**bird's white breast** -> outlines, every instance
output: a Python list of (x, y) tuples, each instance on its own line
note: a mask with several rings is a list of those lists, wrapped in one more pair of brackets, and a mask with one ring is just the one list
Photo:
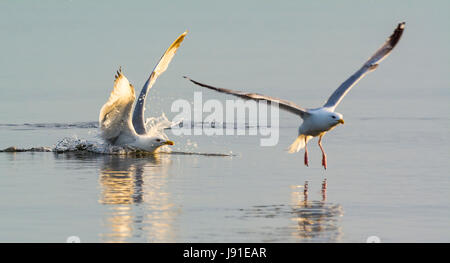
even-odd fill
[(299, 131), (300, 134), (304, 134), (312, 136), (317, 136), (321, 134), (330, 130), (336, 126), (336, 124), (330, 121), (330, 111), (325, 108), (318, 109), (309, 111), (310, 115), (306, 118), (305, 117), (303, 124), (300, 126)]

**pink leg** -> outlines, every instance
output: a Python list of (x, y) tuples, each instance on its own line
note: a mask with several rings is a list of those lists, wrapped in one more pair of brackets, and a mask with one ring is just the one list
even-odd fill
[(305, 149), (304, 160), (304, 164), (307, 166), (309, 166), (308, 160), (308, 156), (307, 143), (307, 138), (305, 135)]
[(323, 135), (322, 134), (319, 138), (318, 144), (322, 152), (322, 165), (324, 168), (325, 170), (327, 167), (327, 160), (326, 155), (322, 146), (322, 143), (321, 143)]

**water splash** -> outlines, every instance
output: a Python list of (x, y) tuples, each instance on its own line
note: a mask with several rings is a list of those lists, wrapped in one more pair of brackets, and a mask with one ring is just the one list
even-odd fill
[[(165, 116), (164, 112), (158, 117), (151, 117), (146, 119), (146, 125), (147, 135), (152, 136), (157, 136), (161, 137), (165, 140), (169, 140), (169, 137), (166, 135), (165, 130), (170, 128), (178, 124), (167, 119), (166, 114)], [(172, 151), (171, 148), (166, 145), (157, 149), (156, 152), (164, 152), (169, 153)]]
[(57, 153), (74, 152), (87, 152), (101, 154), (116, 154), (120, 155), (133, 153), (138, 152), (138, 150), (128, 147), (110, 145), (99, 141), (90, 141), (85, 139), (81, 139), (76, 137), (67, 137), (60, 140), (52, 150), (52, 151)]
[(164, 132), (165, 129), (171, 128), (174, 126), (178, 125), (179, 122), (173, 122), (169, 120), (168, 119), (164, 113), (162, 113), (161, 116), (157, 117), (151, 117), (146, 119), (146, 124), (147, 134), (152, 135), (164, 134), (166, 136)]
[[(0, 152), (44, 152), (67, 153), (71, 152), (82, 153), (107, 154), (112, 155), (136, 155), (138, 156), (152, 154), (135, 148), (130, 146), (117, 146), (106, 143), (101, 139), (97, 123), (91, 122), (81, 122), (79, 123), (66, 124), (60, 123), (56, 124), (52, 123), (47, 124), (43, 123), (39, 124), (25, 124), (21, 126), (29, 126), (35, 128), (48, 128), (52, 129), (59, 128), (89, 128), (94, 129), (88, 133), (94, 138), (91, 140), (83, 139), (76, 136), (70, 137), (66, 137), (59, 141), (52, 147), (46, 147), (18, 148), (14, 146), (9, 147), (4, 149), (0, 149)], [(163, 112), (162, 115), (158, 117), (147, 118), (146, 123), (147, 134), (151, 136), (159, 136), (169, 141), (169, 138), (164, 131), (167, 130), (180, 123), (169, 121)], [(194, 151), (197, 147), (196, 143), (192, 142), (188, 139), (185, 145), (188, 148), (183, 151), (173, 151), (169, 146), (162, 146), (155, 152), (161, 153), (197, 155), (214, 156), (233, 156), (233, 153), (199, 153)], [(15, 127), (21, 125), (12, 125)]]

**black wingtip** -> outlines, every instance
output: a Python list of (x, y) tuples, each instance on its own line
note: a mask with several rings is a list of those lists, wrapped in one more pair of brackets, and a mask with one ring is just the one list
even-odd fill
[(398, 43), (402, 35), (405, 28), (405, 22), (400, 22), (397, 27), (393, 33), (390, 37), (389, 39), (389, 43), (393, 49), (397, 43)]
[(115, 76), (115, 80), (117, 80), (122, 74), (122, 66), (120, 66), (118, 70), (116, 72)]

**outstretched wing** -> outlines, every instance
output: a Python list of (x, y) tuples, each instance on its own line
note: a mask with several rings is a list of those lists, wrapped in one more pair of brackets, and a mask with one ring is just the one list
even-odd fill
[(372, 71), (376, 69), (380, 62), (387, 57), (394, 48), (399, 41), (402, 35), (405, 26), (405, 22), (401, 22), (403, 23), (399, 23), (397, 27), (393, 33), (381, 47), (376, 51), (374, 55), (369, 58), (361, 68), (343, 83), (339, 86), (329, 98), (323, 107), (330, 107), (333, 111), (343, 98), (358, 81), (364, 77), (367, 73)]
[(221, 88), (215, 87), (205, 84), (193, 80), (185, 76), (183, 77), (187, 79), (197, 85), (210, 89), (220, 92), (236, 96), (245, 99), (249, 99), (258, 101), (261, 100), (277, 103), (281, 109), (285, 110), (298, 115), (303, 118), (307, 114), (307, 110), (299, 106), (294, 103), (289, 101), (276, 98), (255, 93), (248, 93)]
[(131, 122), (131, 112), (135, 98), (135, 92), (133, 87), (119, 69), (114, 82), (114, 88), (108, 100), (103, 106), (100, 112), (99, 119), (101, 133), (101, 137), (110, 143), (114, 143), (120, 134), (127, 134), (131, 136), (135, 134), (135, 132)]
[(141, 134), (146, 134), (144, 114), (146, 98), (148, 92), (153, 85), (157, 78), (167, 69), (169, 64), (176, 53), (177, 50), (184, 39), (187, 33), (186, 31), (176, 39), (166, 51), (161, 58), (143, 87), (140, 94), (135, 107), (132, 120), (136, 133)]

